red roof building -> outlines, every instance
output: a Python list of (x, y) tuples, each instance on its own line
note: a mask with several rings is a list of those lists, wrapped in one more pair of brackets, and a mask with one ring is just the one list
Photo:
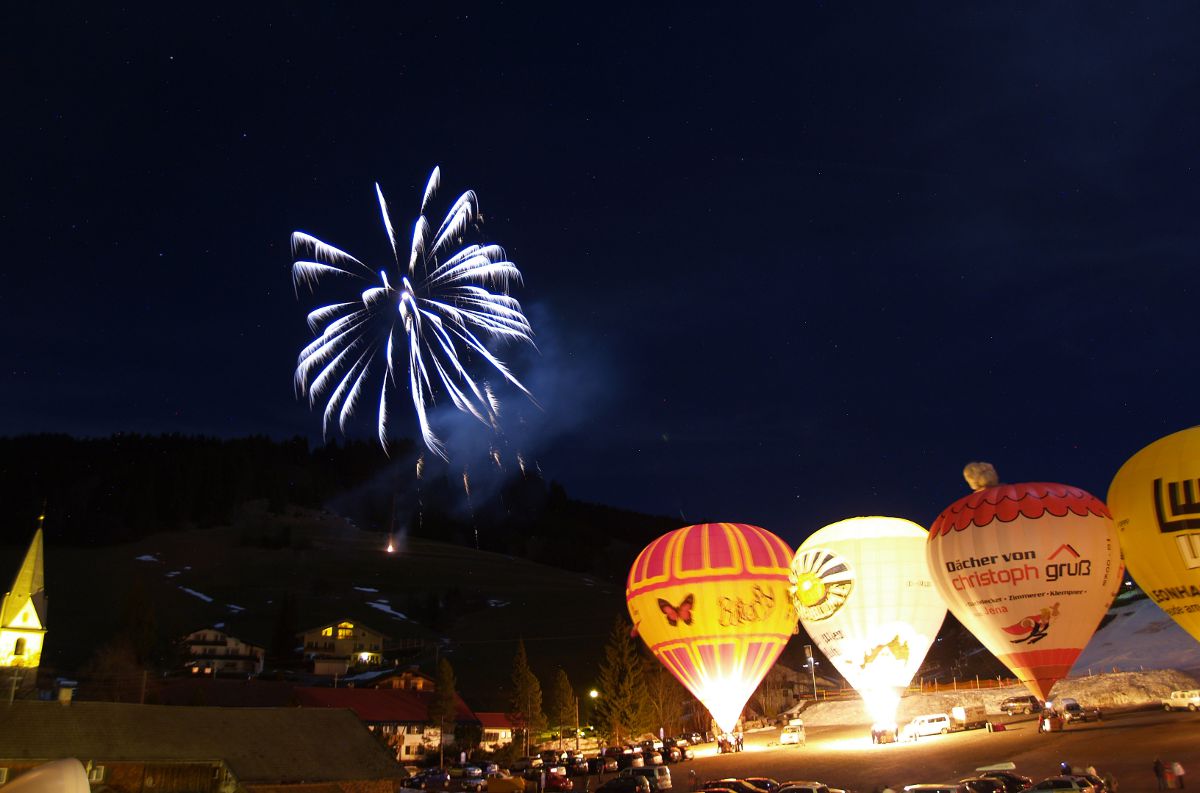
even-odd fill
[[(428, 717), (428, 707), (433, 695), (431, 691), (417, 691), (387, 688), (332, 688), (298, 687), (293, 691), (297, 702), (301, 707), (316, 708), (342, 708), (350, 710), (371, 730), (385, 736), (387, 744), (395, 750), (397, 759), (403, 763), (420, 759), (426, 752), (436, 751), (442, 738), (441, 731)], [(477, 724), (481, 722), (461, 698), (456, 697), (456, 723)], [(453, 735), (447, 735), (445, 743), (453, 744)]]

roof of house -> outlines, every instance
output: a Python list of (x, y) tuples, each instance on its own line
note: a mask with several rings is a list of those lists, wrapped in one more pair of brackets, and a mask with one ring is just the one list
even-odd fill
[(404, 771), (351, 711), (326, 709), (180, 707), (77, 701), (65, 706), (56, 702), (18, 701), (4, 707), (4, 717), (0, 719), (0, 759), (57, 759), (69, 756), (98, 762), (128, 760), (224, 760), (241, 782), (261, 784), (344, 781), (403, 777)]
[(377, 635), (385, 639), (391, 639), (389, 635), (375, 629), (360, 620), (354, 619), (347, 616), (344, 616), (300, 631), (295, 634), (297, 636), (303, 636), (309, 633), (335, 627), (340, 624), (345, 622), (353, 624), (356, 629), (361, 629)]
[[(427, 691), (414, 691), (401, 689), (296, 687), (294, 691), (296, 701), (304, 708), (349, 708), (365, 723), (429, 723), (428, 708), (434, 693)], [(456, 721), (478, 721), (477, 717), (458, 695), (456, 699)]]
[(513, 723), (506, 713), (498, 712), (477, 712), (475, 713), (484, 729), (501, 730), (510, 730), (514, 729)]

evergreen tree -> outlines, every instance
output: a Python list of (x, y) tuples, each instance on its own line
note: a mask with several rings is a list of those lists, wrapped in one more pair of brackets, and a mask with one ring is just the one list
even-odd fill
[(652, 728), (662, 728), (666, 734), (673, 735), (680, 731), (683, 723), (685, 706), (689, 695), (687, 691), (662, 663), (655, 658), (644, 658), (647, 693), (648, 712)]
[(457, 711), (457, 696), (455, 675), (450, 663), (445, 657), (441, 657), (438, 662), (435, 678), (435, 686), (432, 697), (428, 706), (428, 718), (438, 726), (440, 732), (439, 741), (439, 766), (444, 766), (444, 750), (446, 731), (445, 725), (447, 721), (453, 721)]
[(577, 710), (577, 703), (576, 696), (565, 670), (559, 667), (551, 694), (549, 714), (553, 725), (558, 731), (560, 736), (560, 749), (562, 746), (562, 737), (567, 731), (575, 729)]
[(531, 734), (535, 734), (546, 728), (547, 719), (542, 709), (542, 692), (540, 683), (530, 667), (523, 640), (519, 640), (516, 653), (514, 657), (512, 675), (513, 693), (510, 705), (510, 718), (521, 732), (525, 747), (525, 753), (528, 754)]
[(619, 744), (639, 735), (649, 727), (648, 698), (645, 676), (645, 666), (630, 635), (630, 625), (619, 617), (614, 624), (599, 673), (600, 696), (597, 701), (595, 710), (599, 728), (610, 738), (610, 743)]

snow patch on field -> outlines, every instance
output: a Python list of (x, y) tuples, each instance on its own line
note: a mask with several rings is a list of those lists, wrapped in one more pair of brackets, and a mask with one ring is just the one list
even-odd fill
[(391, 608), (388, 600), (384, 599), (368, 602), (367, 605), (391, 616), (395, 619), (403, 620), (407, 621), (409, 618), (404, 614), (396, 611)]
[(145, 554), (140, 556), (135, 557), (135, 560), (142, 561), (160, 563), (161, 559), (157, 558), (157, 556), (150, 554)]
[(226, 604), (226, 606), (232, 613), (237, 614), (245, 610), (245, 608), (234, 604)]
[(355, 586), (354, 589), (360, 592), (369, 593), (378, 593), (379, 589), (368, 587)]
[(200, 599), (206, 602), (213, 602), (213, 598), (202, 593), (180, 585), (179, 589), (184, 592)]
[(1092, 638), (1072, 668), (1071, 676), (1085, 675), (1090, 672), (1133, 671), (1164, 669), (1200, 670), (1200, 644), (1152, 601), (1146, 597), (1131, 602), (1114, 606), (1110, 611), (1110, 619)]

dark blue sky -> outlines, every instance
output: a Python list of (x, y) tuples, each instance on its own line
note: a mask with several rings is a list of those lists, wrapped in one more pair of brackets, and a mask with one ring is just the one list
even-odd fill
[[(1196, 318), (1200, 141), (1200, 10), (1188, 4), (1057, 3), (1044, 6), (836, 4), (756, 11), (748, 6), (497, 4), (474, 8), (379, 3), (375, 11), (344, 4), (6, 8), (3, 228), (7, 246), (0, 297), (5, 323), (0, 433), (138, 431), (319, 437), (320, 415), (294, 399), (291, 376), (309, 308), (345, 293), (293, 294), (288, 234), (300, 228), (376, 263), (388, 261), (372, 185), (378, 179), (406, 229), (431, 166), (443, 167), (443, 202), (470, 186), (480, 195), (487, 239), (502, 243), (526, 276), (518, 295), (536, 325), (540, 357), (507, 351), (545, 409), (508, 399), (509, 452), (520, 448), (575, 497), (658, 513), (759, 523), (793, 542), (828, 521), (856, 514), (898, 514), (926, 524), (965, 489), (958, 472), (968, 459), (992, 460), (1007, 481), (1054, 479), (1104, 494), (1113, 472), (1144, 443), (1197, 422)], [(369, 406), (357, 427), (372, 432)]]

